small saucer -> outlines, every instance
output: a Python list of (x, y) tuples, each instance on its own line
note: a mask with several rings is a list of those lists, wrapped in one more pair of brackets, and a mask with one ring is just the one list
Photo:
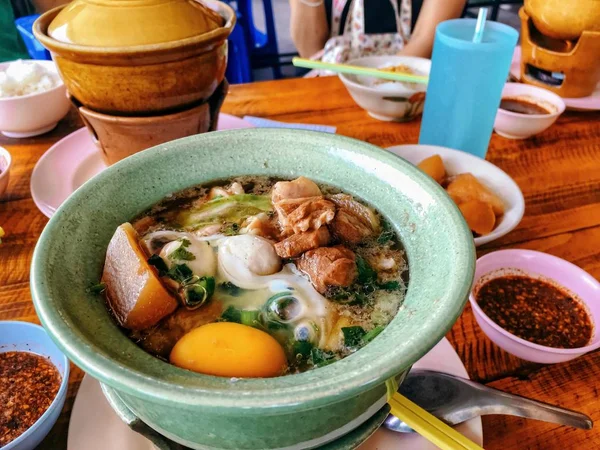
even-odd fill
[[(81, 384), (73, 408), (69, 426), (67, 450), (102, 450), (110, 448), (112, 450), (151, 450), (155, 449), (151, 442), (132, 430), (120, 419), (118, 414), (113, 410), (103, 394), (101, 384), (87, 374)], [(387, 415), (386, 410), (381, 410), (358, 428), (337, 440), (319, 448), (319, 450), (352, 450), (360, 446), (360, 450), (391, 450), (401, 448), (409, 450), (434, 450), (438, 448), (414, 432), (407, 434), (393, 432), (379, 427)], [(433, 349), (414, 365), (415, 368), (435, 370), (467, 378), (468, 375), (460, 359), (447, 339), (443, 338)], [(479, 445), (483, 443), (483, 435), (481, 418), (474, 418), (456, 427), (457, 430)]]
[[(82, 128), (72, 133), (56, 143), (40, 158), (33, 171), (31, 179), (31, 194), (36, 205), (45, 216), (51, 217), (59, 206), (78, 188), (95, 175), (108, 167), (103, 161), (100, 153), (89, 135), (88, 129)], [(219, 117), (218, 130), (249, 128), (254, 127), (250, 123), (232, 115), (221, 113)]]

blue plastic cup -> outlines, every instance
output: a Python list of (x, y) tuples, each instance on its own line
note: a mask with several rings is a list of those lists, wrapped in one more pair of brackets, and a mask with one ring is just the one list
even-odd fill
[(507, 78), (515, 46), (518, 39), (518, 32), (510, 26), (494, 22), (486, 22), (481, 44), (472, 42), (476, 23), (476, 19), (458, 19), (442, 22), (437, 26), (433, 48), (432, 63), (419, 139), (419, 144), (437, 145), (465, 151), (482, 158), (486, 155), (496, 115), (501, 99), (502, 90)]

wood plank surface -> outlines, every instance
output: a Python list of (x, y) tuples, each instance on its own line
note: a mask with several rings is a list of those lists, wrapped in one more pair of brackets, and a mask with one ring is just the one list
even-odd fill
[[(487, 159), (506, 171), (521, 186), (526, 202), (525, 217), (515, 231), (479, 250), (479, 255), (501, 248), (527, 248), (547, 252), (568, 260), (600, 279), (600, 112), (566, 112), (547, 132), (523, 141), (508, 140), (493, 134)], [(252, 115), (290, 122), (312, 123), (337, 126), (337, 133), (385, 147), (402, 144), (413, 144), (418, 141), (419, 121), (404, 123), (388, 123), (374, 120), (355, 104), (337, 77), (314, 79), (296, 79), (232, 86), (222, 111), (239, 116)], [(485, 337), (475, 322), (471, 309), (469, 305), (447, 336), (457, 351), (472, 379), (500, 389), (582, 411), (596, 420), (600, 419), (600, 403), (597, 387), (600, 376), (600, 357), (597, 351), (567, 363), (547, 366), (525, 362), (504, 352)], [(0, 137), (0, 144), (10, 151), (14, 161), (8, 190), (0, 199), (0, 223), (7, 233), (0, 248), (0, 320), (21, 320), (39, 323), (32, 304), (29, 288), (29, 272), (34, 246), (47, 221), (33, 203), (29, 188), (33, 167), (50, 146), (82, 125), (74, 110), (54, 130), (43, 136), (19, 140)], [(484, 444), (487, 449), (584, 449), (600, 448), (600, 432), (575, 430), (535, 421), (499, 416), (484, 417)], [(72, 366), (68, 398), (59, 421), (39, 449), (66, 450), (68, 422), (74, 397), (84, 372)]]

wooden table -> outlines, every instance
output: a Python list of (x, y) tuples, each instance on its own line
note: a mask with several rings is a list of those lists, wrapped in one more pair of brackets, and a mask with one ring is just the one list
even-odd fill
[[(567, 112), (546, 132), (528, 140), (508, 140), (493, 134), (487, 158), (512, 176), (522, 189), (526, 202), (525, 216), (519, 227), (507, 236), (480, 249), (479, 255), (498, 248), (524, 248), (544, 251), (569, 260), (600, 279), (600, 112)], [(584, 412), (596, 420), (600, 420), (600, 355), (597, 351), (567, 363), (546, 366), (525, 362), (502, 351), (486, 338), (475, 323), (469, 305), (447, 336), (464, 363), (471, 378), (493, 387)], [(232, 86), (222, 110), (239, 116), (250, 115), (266, 117), (283, 121), (337, 125), (337, 132), (381, 146), (417, 143), (420, 122), (388, 123), (373, 120), (353, 102), (337, 78), (297, 79)], [(0, 143), (12, 153), (14, 161), (9, 189), (0, 199), (0, 223), (7, 233), (0, 248), (0, 320), (23, 320), (39, 323), (32, 304), (29, 288), (29, 271), (34, 246), (47, 221), (33, 203), (29, 189), (31, 173), (40, 156), (56, 141), (82, 125), (73, 111), (53, 132), (40, 137), (18, 140), (0, 137)], [(489, 416), (483, 419), (485, 449), (584, 449), (600, 448), (600, 432), (578, 430), (511, 417)], [(71, 374), (68, 397), (61, 417), (51, 433), (39, 448), (57, 450), (66, 449), (68, 422), (74, 398), (84, 372), (73, 366)]]

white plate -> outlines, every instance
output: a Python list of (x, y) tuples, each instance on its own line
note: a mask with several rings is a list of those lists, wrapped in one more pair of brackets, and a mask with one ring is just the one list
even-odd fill
[(491, 163), (468, 153), (443, 147), (424, 145), (401, 145), (388, 148), (388, 150), (416, 165), (424, 159), (435, 154), (440, 154), (449, 175), (456, 175), (461, 173), (470, 172), (495, 193), (503, 199), (506, 209), (500, 221), (491, 233), (474, 239), (476, 246), (482, 245), (502, 237), (514, 229), (520, 222), (524, 213), (525, 204), (523, 195), (519, 187), (509, 175)]
[[(31, 181), (31, 193), (35, 204), (45, 216), (51, 217), (59, 206), (78, 188), (84, 183), (107, 167), (85, 128), (82, 128), (72, 133), (56, 143), (40, 158), (33, 171)], [(250, 123), (232, 115), (221, 113), (219, 117), (218, 130), (245, 128), (254, 127)]]
[[(588, 110), (593, 111), (600, 110), (600, 83), (598, 83), (594, 92), (590, 96), (579, 98), (563, 98), (564, 101), (568, 109), (586, 111)], [(516, 46), (510, 68), (510, 74), (518, 80), (520, 80), (521, 72), (521, 46)]]
[[(105, 398), (97, 381), (86, 374), (82, 381), (73, 406), (69, 427), (67, 450), (154, 450), (153, 445), (143, 437), (128, 428), (111, 408)], [(360, 450), (395, 450), (401, 448), (419, 450), (434, 450), (438, 448), (417, 434), (403, 434), (380, 429), (360, 447)], [(468, 375), (460, 359), (448, 341), (444, 338), (426, 355), (414, 365), (415, 368), (435, 370), (467, 378)], [(482, 423), (480, 418), (474, 418), (456, 427), (457, 430), (479, 445), (483, 445)]]

